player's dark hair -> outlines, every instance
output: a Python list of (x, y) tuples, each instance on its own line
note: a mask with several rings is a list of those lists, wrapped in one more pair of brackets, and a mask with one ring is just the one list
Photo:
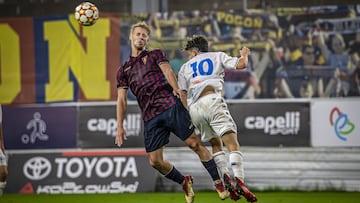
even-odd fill
[(203, 36), (198, 36), (196, 35), (187, 41), (187, 42), (184, 49), (187, 50), (189, 50), (193, 48), (197, 48), (200, 52), (208, 52), (208, 43), (207, 39)]

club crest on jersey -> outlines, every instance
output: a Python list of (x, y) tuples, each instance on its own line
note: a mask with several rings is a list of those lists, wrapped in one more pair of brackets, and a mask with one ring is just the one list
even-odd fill
[(141, 59), (144, 65), (145, 63), (146, 65), (147, 60), (147, 56), (142, 57)]
[(125, 68), (124, 71), (125, 72), (132, 68), (132, 66), (129, 66)]

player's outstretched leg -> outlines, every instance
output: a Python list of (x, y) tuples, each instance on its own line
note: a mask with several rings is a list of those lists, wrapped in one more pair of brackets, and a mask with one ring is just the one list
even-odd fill
[(215, 183), (215, 187), (218, 194), (220, 198), (220, 199), (224, 200), (229, 197), (229, 192), (226, 190), (224, 185), (222, 181), (220, 180), (216, 182)]
[(253, 203), (251, 202), (256, 202), (257, 200), (256, 196), (251, 192), (250, 191), (240, 179), (236, 177), (237, 178), (235, 178), (237, 182), (236, 184), (236, 188), (238, 192), (238, 194), (243, 195), (246, 199), (247, 201)]
[(234, 185), (232, 178), (227, 174), (225, 173), (223, 178), (224, 180), (226, 190), (230, 191), (229, 192), (229, 195), (232, 200), (236, 201), (240, 199), (240, 196), (237, 191), (235, 186)]
[(194, 194), (192, 186), (193, 182), (193, 178), (190, 176), (184, 176), (184, 180), (182, 186), (183, 189), (185, 193), (185, 198), (187, 203), (193, 203), (194, 201), (195, 194)]

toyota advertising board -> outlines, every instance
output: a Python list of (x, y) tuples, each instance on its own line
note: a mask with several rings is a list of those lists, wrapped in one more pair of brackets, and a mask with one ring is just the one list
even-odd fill
[(336, 98), (329, 100), (315, 100), (312, 104), (311, 111), (311, 115), (312, 133), (311, 142), (312, 146), (352, 147), (356, 147), (360, 146), (360, 99), (354, 98), (350, 98), (334, 99)]
[(155, 171), (149, 164), (145, 151), (141, 150), (113, 150), (99, 150), (97, 151), (69, 151), (42, 153), (19, 153), (9, 154), (8, 166), (9, 172), (7, 179), (8, 183), (5, 192), (8, 193), (34, 194), (76, 194), (99, 193), (117, 193), (154, 192), (156, 177)]
[(310, 113), (309, 115), (310, 107), (310, 102), (281, 102), (279, 101), (275, 102), (255, 101), (253, 102), (229, 103), (229, 109), (238, 127), (238, 138), (240, 145), (247, 146), (310, 146)]
[(77, 122), (76, 118), (77, 112), (75, 106), (42, 106), (36, 105), (34, 106), (3, 106), (3, 130), (5, 146), (6, 149), (39, 149), (62, 148), (76, 148), (76, 136)]

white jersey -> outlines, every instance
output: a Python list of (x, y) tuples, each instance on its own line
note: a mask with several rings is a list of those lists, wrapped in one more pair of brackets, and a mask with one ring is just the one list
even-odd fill
[(224, 76), (224, 69), (236, 69), (236, 65), (239, 59), (238, 57), (232, 57), (228, 55), (223, 52), (201, 52), (196, 56), (191, 59), (184, 64), (182, 66), (178, 74), (178, 78), (179, 88), (188, 92), (189, 106), (196, 101), (203, 90), (207, 86), (211, 86), (215, 89), (216, 93), (223, 94)]

